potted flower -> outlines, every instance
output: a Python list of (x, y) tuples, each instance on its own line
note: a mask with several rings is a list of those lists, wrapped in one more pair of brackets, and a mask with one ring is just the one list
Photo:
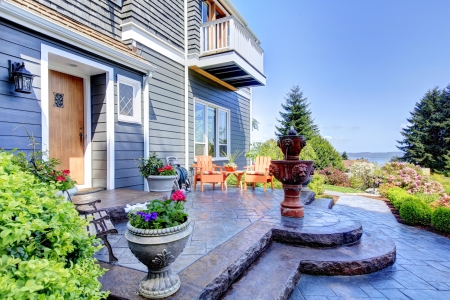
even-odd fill
[[(226, 171), (231, 172), (236, 171), (237, 167), (237, 166), (235, 162), (238, 157), (244, 153), (244, 151), (237, 150), (231, 154), (230, 155), (228, 159), (228, 163), (224, 163), (225, 172)], [(223, 155), (226, 156), (226, 153), (222, 152)]]
[(171, 194), (174, 183), (176, 179), (176, 172), (172, 166), (168, 165), (164, 166), (163, 162), (157, 157), (156, 153), (150, 153), (149, 158), (140, 158), (138, 163), (136, 163), (142, 176), (148, 180), (149, 191), (154, 192), (160, 192), (165, 194), (167, 199), (169, 199)]
[(131, 251), (136, 257), (140, 261), (148, 267), (148, 274), (139, 285), (139, 294), (145, 298), (154, 299), (165, 298), (175, 293), (180, 287), (180, 280), (177, 274), (172, 273), (171, 265), (183, 250), (192, 232), (192, 228), (187, 214), (184, 209), (185, 195), (180, 189), (173, 193), (171, 200), (154, 200), (148, 203), (127, 206), (125, 210), (128, 214), (127, 230), (125, 236), (128, 241), (128, 245)]

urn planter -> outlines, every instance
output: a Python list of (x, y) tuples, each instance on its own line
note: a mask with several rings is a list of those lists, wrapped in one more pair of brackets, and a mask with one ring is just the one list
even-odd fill
[(78, 192), (78, 188), (76, 186), (68, 190), (63, 191), (59, 191), (55, 194), (58, 196), (64, 196), (66, 200), (72, 200), (72, 199), (76, 192)]
[(156, 192), (165, 193), (167, 198), (165, 199), (170, 199), (171, 193), (177, 176), (175, 175), (168, 176), (156, 175), (151, 175), (146, 178), (148, 183), (149, 189), (149, 191), (154, 192)]
[(131, 251), (136, 257), (140, 261), (148, 267), (148, 276), (139, 284), (139, 294), (145, 298), (154, 299), (158, 299), (167, 297), (175, 293), (180, 287), (180, 280), (177, 274), (172, 273), (171, 265), (183, 250), (192, 232), (189, 218), (187, 221), (177, 226), (163, 229), (141, 229), (134, 227), (128, 222), (125, 236), (128, 241), (128, 245)]

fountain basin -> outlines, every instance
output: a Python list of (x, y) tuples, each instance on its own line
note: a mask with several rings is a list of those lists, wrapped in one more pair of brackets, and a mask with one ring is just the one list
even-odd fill
[(272, 160), (269, 169), (269, 175), (272, 175), (283, 184), (300, 185), (306, 181), (309, 177), (313, 169), (314, 161), (290, 160)]
[(299, 159), (299, 155), (302, 149), (302, 148), (306, 146), (306, 141), (304, 137), (305, 136), (290, 135), (286, 135), (284, 136), (280, 136), (278, 141), (278, 145), (283, 153), (286, 160), (297, 160)]
[(298, 218), (302, 218), (304, 215), (303, 205), (300, 200), (302, 185), (306, 180), (308, 180), (313, 168), (314, 161), (288, 160), (272, 160), (269, 169), (269, 175), (273, 175), (278, 180), (282, 183), (284, 194), (284, 199), (280, 204), (281, 215), (285, 217)]

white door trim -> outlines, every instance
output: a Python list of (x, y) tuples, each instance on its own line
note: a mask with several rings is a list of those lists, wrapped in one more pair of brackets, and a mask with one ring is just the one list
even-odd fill
[[(108, 81), (106, 91), (106, 107), (107, 129), (107, 189), (114, 189), (115, 167), (114, 158), (114, 72), (113, 68), (74, 54), (45, 44), (41, 44), (41, 116), (42, 138), (42, 151), (49, 151), (49, 109), (48, 70), (51, 69), (70, 74), (66, 68), (57, 67), (53, 65), (49, 64), (49, 53), (50, 53), (97, 68), (106, 72), (108, 77)], [(85, 184), (81, 187), (87, 187), (92, 185), (91, 144), (91, 112), (90, 81), (89, 75), (83, 74), (77, 74), (73, 70), (71, 75), (82, 77), (84, 79), (85, 97), (85, 138)]]

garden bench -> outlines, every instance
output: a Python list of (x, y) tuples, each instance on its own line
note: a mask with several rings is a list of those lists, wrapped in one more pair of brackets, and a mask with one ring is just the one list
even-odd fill
[[(107, 238), (107, 234), (119, 234), (110, 220), (110, 217), (106, 210), (98, 210), (95, 204), (102, 201), (99, 199), (93, 201), (80, 203), (73, 203), (79, 214), (80, 218), (89, 220), (89, 224), (86, 229), (90, 236), (94, 235), (98, 238), (102, 239), (105, 246), (107, 247), (109, 256), (109, 262), (118, 261), (118, 260), (114, 255), (110, 244)], [(80, 210), (79, 207), (81, 206), (91, 206), (94, 208), (91, 210)], [(70, 195), (68, 199), (72, 202)]]

